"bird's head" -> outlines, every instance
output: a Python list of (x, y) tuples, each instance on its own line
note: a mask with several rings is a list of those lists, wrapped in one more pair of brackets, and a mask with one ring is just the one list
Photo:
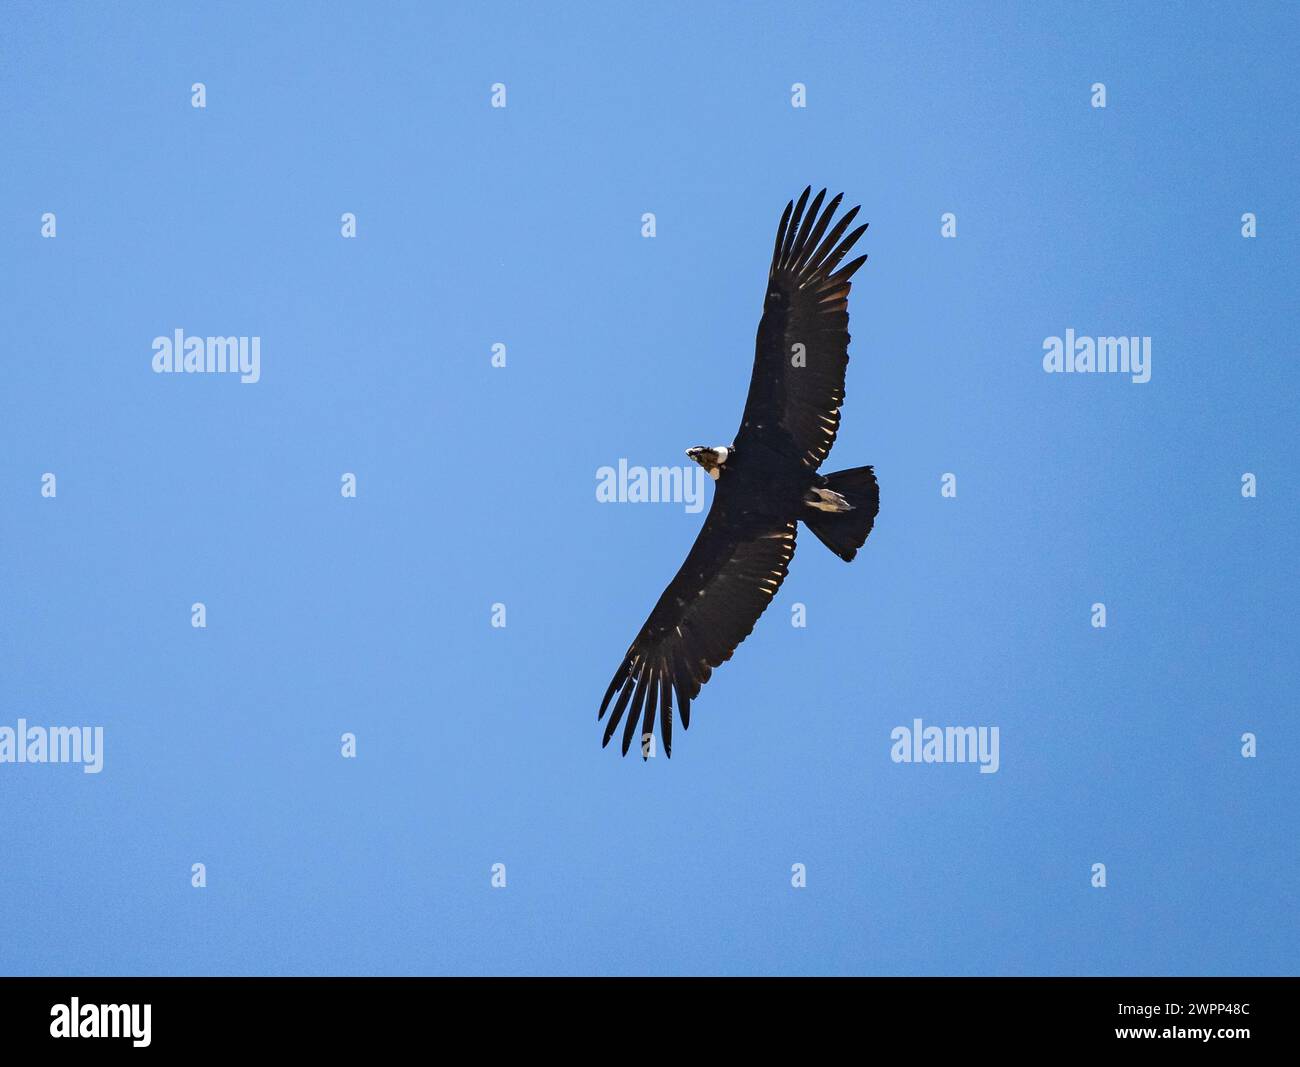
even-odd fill
[(715, 481), (719, 478), (731, 452), (731, 448), (724, 446), (707, 447), (701, 446), (691, 447), (686, 452), (687, 456), (703, 467)]

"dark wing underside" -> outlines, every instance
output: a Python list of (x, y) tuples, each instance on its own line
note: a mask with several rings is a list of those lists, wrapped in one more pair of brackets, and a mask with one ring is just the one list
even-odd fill
[(600, 720), (613, 705), (603, 738), (604, 746), (623, 722), (622, 751), (625, 756), (638, 729), (643, 748), (658, 719), (664, 754), (671, 757), (673, 708), (676, 704), (684, 729), (689, 726), (690, 704), (716, 667), (728, 660), (775, 595), (786, 574), (795, 548), (796, 522), (728, 516), (716, 494), (709, 515), (681, 569), (660, 598), (613, 677), (600, 708)]
[(758, 330), (755, 362), (741, 426), (734, 443), (742, 456), (748, 445), (760, 444), (798, 460), (815, 471), (826, 458), (834, 442), (839, 425), (849, 341), (847, 303), (851, 277), (868, 257), (862, 256), (836, 269), (868, 226), (864, 224), (843, 236), (860, 208), (854, 207), (831, 227), (830, 222), (843, 196), (837, 194), (821, 212), (825, 189), (807, 206), (810, 190), (806, 188), (796, 204), (788, 203), (777, 233), (763, 313)]

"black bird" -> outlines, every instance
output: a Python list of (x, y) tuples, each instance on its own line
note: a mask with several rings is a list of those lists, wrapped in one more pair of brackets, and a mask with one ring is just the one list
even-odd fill
[(852, 560), (871, 532), (880, 501), (872, 466), (858, 467), (823, 476), (817, 472), (832, 447), (839, 426), (849, 340), (847, 303), (851, 278), (868, 257), (864, 255), (838, 266), (868, 226), (862, 225), (843, 236), (860, 209), (855, 207), (830, 226), (843, 194), (822, 207), (826, 189), (809, 201), (810, 187), (785, 208), (778, 228), (757, 337), (755, 359), (741, 426), (731, 446), (689, 448), (687, 454), (717, 482), (713, 503), (691, 551), (629, 648), (601, 703), (598, 720), (612, 707), (602, 742), (606, 746), (623, 720), (622, 751), (626, 756), (640, 720), (643, 757), (647, 757), (657, 715), (665, 754), (671, 756), (674, 697), (684, 728), (689, 726), (691, 704), (716, 667), (728, 660), (778, 591), (794, 552), (798, 519), (844, 561)]

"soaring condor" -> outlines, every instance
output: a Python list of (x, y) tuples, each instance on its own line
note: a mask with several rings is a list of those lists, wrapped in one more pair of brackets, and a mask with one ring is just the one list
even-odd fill
[(622, 752), (626, 756), (639, 721), (644, 758), (658, 717), (664, 753), (671, 756), (674, 701), (684, 728), (689, 726), (691, 704), (716, 668), (731, 657), (777, 592), (794, 553), (799, 519), (842, 560), (851, 561), (870, 533), (880, 504), (877, 483), (870, 465), (824, 475), (817, 473), (835, 441), (845, 394), (850, 279), (868, 257), (864, 255), (839, 266), (868, 226), (864, 224), (844, 235), (860, 208), (855, 207), (830, 225), (843, 195), (836, 195), (822, 211), (825, 189), (809, 201), (810, 187), (785, 208), (777, 232), (757, 336), (755, 360), (741, 425), (732, 445), (688, 448), (687, 455), (704, 467), (717, 484), (712, 505), (690, 553), (628, 649), (601, 702), (598, 720), (610, 712), (602, 742), (606, 746), (622, 721)]

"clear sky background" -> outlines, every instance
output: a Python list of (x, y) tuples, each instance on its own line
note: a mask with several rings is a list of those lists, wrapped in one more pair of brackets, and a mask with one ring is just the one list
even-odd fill
[[(705, 5), (6, 5), (0, 21), (0, 722), (104, 726), (105, 770), (0, 764), (0, 972), (22, 974), (611, 973), (1294, 974), (1297, 967), (1297, 335), (1297, 18), (1294, 5), (814, 5), (782, 3)], [(595, 471), (604, 464), (683, 464), (686, 446), (729, 442), (739, 422), (774, 231), (785, 202), (810, 182), (863, 205), (869, 261), (854, 281), (845, 421), (826, 469), (875, 464), (882, 512), (865, 550), (847, 566), (804, 532), (787, 582), (757, 629), (703, 691), (669, 761), (602, 752), (596, 710), (611, 672), (700, 527), (680, 504), (598, 504)], [(152, 338), (175, 331), (262, 337), (261, 382), (151, 373)], [(1152, 380), (1044, 374), (1041, 344), (1065, 332), (1152, 336)], [(1002, 767), (893, 764), (889, 731), (918, 717), (928, 724), (998, 726)], [(940, 237), (941, 213), (957, 214), (958, 238)], [(342, 472), (358, 475), (357, 499), (340, 497)], [(341, 213), (357, 214), (358, 237), (340, 237)], [(207, 629), (190, 626), (192, 602), (207, 604)], [(506, 83), (508, 107), (490, 108), (492, 83)]]

